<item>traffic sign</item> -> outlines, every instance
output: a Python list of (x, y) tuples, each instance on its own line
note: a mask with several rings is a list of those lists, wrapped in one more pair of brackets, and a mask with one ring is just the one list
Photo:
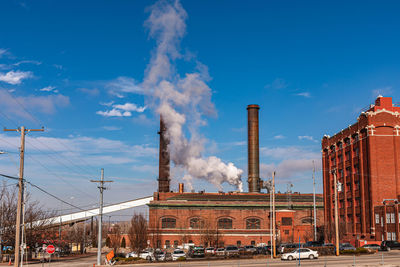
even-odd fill
[(52, 245), (48, 245), (46, 249), (46, 252), (49, 254), (53, 254), (55, 251), (55, 247)]

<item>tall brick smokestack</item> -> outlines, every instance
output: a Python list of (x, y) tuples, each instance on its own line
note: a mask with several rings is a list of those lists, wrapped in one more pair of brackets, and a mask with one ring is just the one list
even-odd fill
[(160, 117), (160, 131), (157, 133), (160, 135), (159, 154), (159, 167), (158, 188), (158, 192), (169, 192), (170, 190), (170, 155), (168, 150), (169, 140), (167, 136), (165, 123), (163, 121), (162, 117)]
[(248, 183), (249, 193), (260, 193), (260, 186), (259, 163), (259, 112), (260, 106), (252, 104), (247, 106), (248, 116)]

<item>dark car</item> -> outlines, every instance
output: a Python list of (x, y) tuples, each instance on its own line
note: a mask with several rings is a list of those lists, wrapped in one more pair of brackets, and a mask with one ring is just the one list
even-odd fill
[(205, 249), (202, 247), (195, 247), (189, 251), (189, 255), (191, 258), (200, 257), (205, 257)]
[(239, 250), (237, 246), (227, 246), (225, 249), (225, 255), (228, 257), (238, 257), (239, 255)]
[(356, 251), (355, 250), (357, 249), (354, 246), (349, 243), (342, 243), (340, 244), (339, 245), (339, 251), (350, 250)]
[(381, 245), (381, 249), (387, 251), (388, 251), (396, 249), (400, 249), (400, 243), (396, 241), (382, 241)]
[(322, 242), (314, 241), (309, 241), (305, 243), (304, 247), (322, 247), (323, 245), (323, 243)]

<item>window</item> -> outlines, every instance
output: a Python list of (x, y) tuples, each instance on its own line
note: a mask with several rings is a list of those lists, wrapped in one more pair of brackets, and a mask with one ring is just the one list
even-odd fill
[(394, 232), (392, 232), (392, 241), (396, 241), (396, 233)]
[(237, 242), (237, 247), (241, 247), (241, 241), (239, 239)]
[(174, 248), (177, 248), (178, 246), (178, 240), (175, 240), (174, 243)]
[(165, 248), (170, 248), (170, 241), (169, 240), (165, 240)]
[(282, 217), (282, 225), (283, 225), (287, 226), (292, 225), (292, 218), (290, 217)]
[(391, 240), (391, 232), (387, 232), (387, 240)]
[(176, 228), (176, 219), (172, 218), (163, 218), (162, 221), (162, 228)]
[(246, 229), (260, 229), (260, 220), (256, 218), (251, 218), (246, 220)]
[(255, 242), (256, 243), (253, 239), (251, 242), (252, 247), (253, 246), (255, 246)]
[(359, 139), (359, 135), (357, 134), (356, 136), (355, 134), (353, 138), (354, 140), (356, 143)]
[(203, 228), (204, 224), (204, 221), (202, 219), (198, 218), (191, 218), (190, 221), (190, 228), (194, 229), (198, 229)]
[(232, 220), (228, 218), (222, 218), (218, 220), (218, 228), (221, 229), (232, 229)]
[(390, 223), (390, 215), (388, 212), (386, 215), (386, 223)]
[(384, 221), (382, 216), (381, 219), (381, 227), (383, 227)]
[(284, 234), (287, 235), (289, 235), (289, 230), (284, 230)]
[(340, 169), (339, 171), (339, 175), (342, 179), (344, 175), (343, 169)]
[(390, 215), (391, 219), (391, 223), (395, 223), (395, 216), (394, 215), (396, 214), (392, 213)]
[(379, 214), (375, 214), (375, 223), (378, 224), (379, 224)]
[(359, 147), (355, 147), (354, 150), (354, 152), (355, 156), (359, 156)]
[(339, 149), (342, 149), (343, 147), (343, 146), (342, 142), (339, 142), (338, 145)]

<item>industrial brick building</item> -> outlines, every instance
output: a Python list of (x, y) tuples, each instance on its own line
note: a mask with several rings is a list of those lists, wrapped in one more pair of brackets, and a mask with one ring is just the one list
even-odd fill
[[(234, 245), (242, 246), (246, 245), (269, 244), (272, 236), (270, 225), (270, 194), (240, 193), (233, 192), (229, 193), (168, 193), (156, 192), (153, 200), (149, 205), (149, 217), (150, 239), (153, 245), (159, 247), (180, 246), (186, 243), (190, 243), (215, 246)], [(283, 242), (296, 242), (301, 238), (302, 242), (313, 239), (313, 194), (293, 193), (288, 207), (288, 194), (276, 194), (276, 205), (277, 239)], [(323, 208), (322, 195), (317, 195), (317, 227), (323, 223)]]
[[(324, 190), (325, 221), (327, 230), (332, 229), (334, 222), (334, 172), (336, 172), (337, 178), (342, 185), (342, 191), (338, 193), (339, 220), (341, 231), (345, 232), (342, 241), (347, 241), (357, 245), (364, 241), (399, 240), (399, 216), (397, 202), (400, 196), (400, 107), (392, 103), (392, 98), (379, 96), (373, 105), (359, 115), (356, 123), (330, 137), (325, 135), (322, 140), (322, 155)], [(393, 217), (393, 229), (390, 227), (390, 235), (382, 231), (389, 228), (386, 217), (382, 210), (386, 210), (385, 200), (392, 200), (394, 209), (389, 216), (391, 225)]]
[[(188, 243), (207, 246), (238, 245), (238, 246), (264, 244), (270, 243), (272, 235), (270, 201), (270, 193), (261, 193), (261, 189), (268, 189), (267, 184), (260, 179), (259, 170), (258, 105), (248, 105), (248, 193), (230, 192), (208, 193), (204, 192), (192, 193), (184, 192), (184, 185), (180, 184), (178, 193), (170, 191), (169, 163), (168, 142), (166, 133), (167, 129), (161, 118), (160, 127), (160, 133), (159, 185), (158, 192), (154, 193), (154, 200), (149, 203), (149, 231), (151, 246), (166, 248), (174, 246), (181, 246)], [(301, 238), (302, 242), (313, 239), (313, 194), (290, 193), (288, 194), (276, 194), (276, 221), (277, 239), (283, 242), (296, 242)], [(322, 195), (316, 195), (316, 201), (317, 217), (316, 215), (317, 226), (323, 225), (323, 202)]]

